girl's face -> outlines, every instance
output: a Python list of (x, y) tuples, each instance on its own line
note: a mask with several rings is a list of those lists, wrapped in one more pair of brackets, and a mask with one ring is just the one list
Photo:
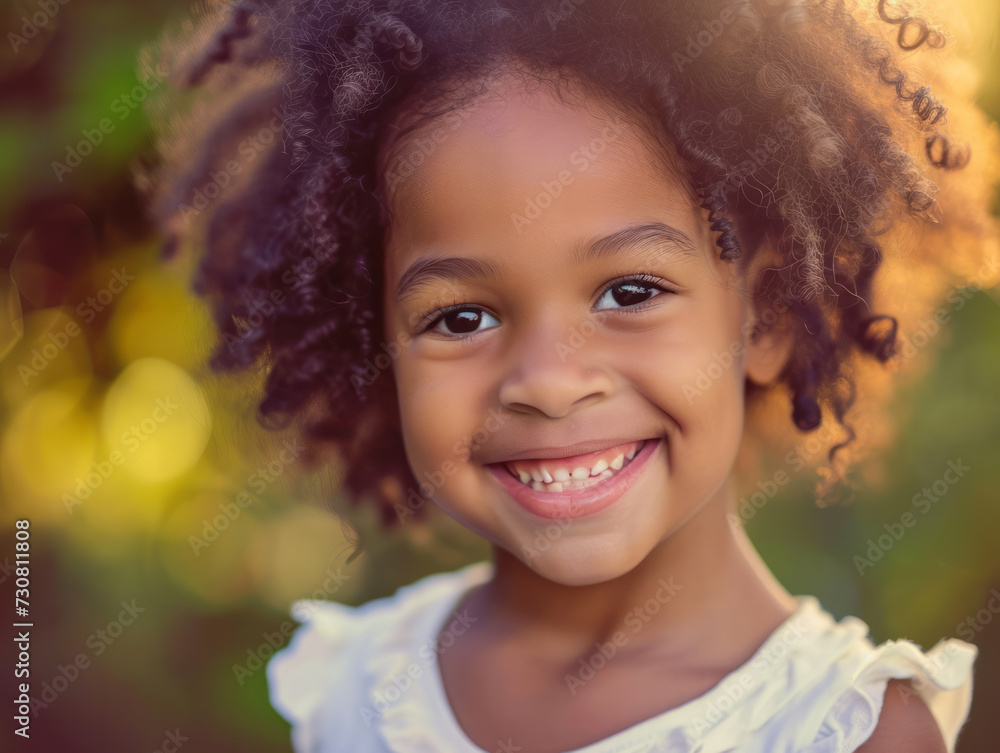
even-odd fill
[[(700, 511), (715, 508), (721, 525), (731, 493), (728, 482), (741, 440), (745, 376), (768, 382), (780, 368), (780, 353), (748, 338), (753, 307), (734, 265), (720, 261), (705, 219), (688, 185), (668, 168), (648, 135), (598, 99), (585, 96), (586, 108), (562, 103), (544, 86), (529, 94), (513, 79), (496, 81), (492, 96), (442, 117), (391, 147), (388, 175), (394, 219), (386, 245), (385, 334), (398, 390), (401, 427), (410, 466), (425, 490), (453, 518), (514, 555), (548, 579), (567, 585), (596, 583), (624, 575)], [(405, 507), (420, 504), (410, 489)]]

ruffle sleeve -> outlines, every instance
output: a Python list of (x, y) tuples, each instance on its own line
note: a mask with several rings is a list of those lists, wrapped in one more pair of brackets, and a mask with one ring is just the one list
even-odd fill
[(853, 751), (871, 736), (878, 722), (889, 681), (894, 679), (909, 680), (910, 684), (903, 692), (919, 695), (926, 704), (940, 727), (949, 753), (954, 753), (958, 735), (969, 714), (973, 684), (973, 665), (978, 653), (975, 645), (952, 638), (942, 640), (926, 653), (916, 644), (908, 640), (888, 641), (877, 647), (855, 673), (847, 691), (841, 695), (824, 720), (816, 739), (803, 753), (831, 753), (835, 751)]
[(292, 725), (292, 740), (295, 751), (314, 751), (319, 749), (323, 721), (322, 708), (330, 692), (330, 683), (335, 680), (344, 681), (349, 660), (348, 646), (360, 634), (360, 623), (355, 609), (333, 602), (304, 600), (293, 603), (291, 613), (301, 624), (286, 647), (275, 654), (268, 663), (266, 669), (271, 705)]
[[(385, 672), (402, 660), (404, 675), (414, 661), (406, 646), (398, 645), (400, 636), (410, 636), (414, 623), (445, 608), (467, 588), (488, 578), (492, 567), (486, 562), (473, 564), (455, 572), (431, 575), (400, 588), (392, 595), (354, 606), (323, 600), (302, 600), (294, 603), (290, 613), (301, 624), (286, 647), (273, 655), (266, 668), (271, 705), (292, 725), (292, 742), (295, 753), (329, 753), (334, 750), (367, 753), (387, 750), (379, 732), (384, 716), (392, 717), (391, 711), (370, 710), (382, 689), (390, 699), (398, 688), (387, 687), (395, 678)], [(426, 607), (434, 608), (424, 615)]]

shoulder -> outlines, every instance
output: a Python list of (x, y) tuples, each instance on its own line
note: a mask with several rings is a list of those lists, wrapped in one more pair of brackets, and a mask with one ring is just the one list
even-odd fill
[(471, 586), (488, 578), (491, 572), (488, 563), (477, 563), (455, 571), (427, 576), (397, 590), (394, 594), (355, 606), (320, 600), (295, 601), (290, 614), (300, 623), (287, 646), (276, 652), (267, 664), (266, 670), (271, 704), (292, 726), (295, 750), (313, 750), (332, 723), (339, 723), (342, 731), (357, 725), (357, 699), (366, 696), (389, 658), (400, 653), (411, 639), (414, 625)]
[[(338, 694), (353, 695), (358, 693), (365, 664), (370, 653), (368, 642), (371, 632), (365, 629), (368, 619), (362, 609), (331, 602), (313, 601), (297, 601), (291, 611), (292, 616), (301, 623), (286, 646), (275, 652), (266, 665), (267, 684), (271, 705), (292, 727), (295, 751), (313, 749), (319, 739), (327, 709), (338, 710), (343, 705), (336, 702)], [(381, 622), (383, 626), (392, 618), (386, 614)]]
[(920, 695), (908, 681), (893, 679), (888, 682), (880, 715), (875, 729), (867, 741), (857, 748), (857, 753), (947, 753), (947, 747), (939, 726), (931, 711)]
[(883, 642), (879, 647), (857, 650), (852, 661), (847, 662), (827, 697), (828, 711), (815, 742), (826, 736), (839, 739), (844, 747), (838, 749), (874, 753), (953, 753), (959, 733), (967, 718), (971, 704), (973, 665), (977, 652), (974, 646), (955, 639), (944, 639), (927, 652), (908, 639)]
[(805, 629), (777, 669), (788, 669), (773, 674), (774, 687), (759, 711), (768, 720), (762, 727), (762, 735), (784, 734), (790, 740), (789, 748), (808, 753), (828, 753), (832, 751), (867, 753), (954, 753), (957, 738), (968, 716), (971, 704), (973, 668), (977, 647), (953, 638), (942, 639), (928, 651), (908, 639), (890, 640), (876, 646), (870, 639), (869, 627), (858, 618), (849, 616), (837, 621), (813, 599), (804, 600)]

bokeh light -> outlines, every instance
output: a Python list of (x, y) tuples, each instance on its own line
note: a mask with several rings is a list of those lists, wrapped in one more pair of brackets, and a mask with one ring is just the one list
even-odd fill
[(103, 403), (101, 420), (103, 437), (107, 446), (117, 449), (122, 459), (120, 463), (126, 472), (140, 479), (151, 482), (170, 480), (189, 470), (203, 454), (211, 432), (211, 414), (201, 389), (188, 374), (175, 364), (164, 359), (149, 357), (134, 361), (120, 374), (108, 390)]

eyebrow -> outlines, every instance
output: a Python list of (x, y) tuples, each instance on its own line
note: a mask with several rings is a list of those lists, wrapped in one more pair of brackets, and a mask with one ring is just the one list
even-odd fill
[[(659, 222), (651, 222), (631, 225), (608, 234), (579, 244), (573, 251), (573, 260), (577, 263), (584, 263), (620, 254), (628, 248), (656, 243), (668, 254), (676, 254), (682, 257), (695, 258), (699, 256), (696, 245), (687, 234), (676, 228)], [(397, 302), (401, 302), (415, 293), (419, 287), (439, 280), (457, 282), (480, 280), (499, 282), (502, 276), (500, 268), (495, 262), (465, 257), (441, 257), (432, 256), (420, 258), (408, 267), (398, 281)]]
[(669, 253), (675, 253), (681, 256), (695, 258), (699, 256), (696, 245), (688, 235), (678, 229), (660, 222), (652, 222), (631, 225), (609, 234), (589, 241), (575, 249), (573, 257), (575, 262), (584, 263), (620, 253), (631, 246), (658, 244), (665, 246)]

